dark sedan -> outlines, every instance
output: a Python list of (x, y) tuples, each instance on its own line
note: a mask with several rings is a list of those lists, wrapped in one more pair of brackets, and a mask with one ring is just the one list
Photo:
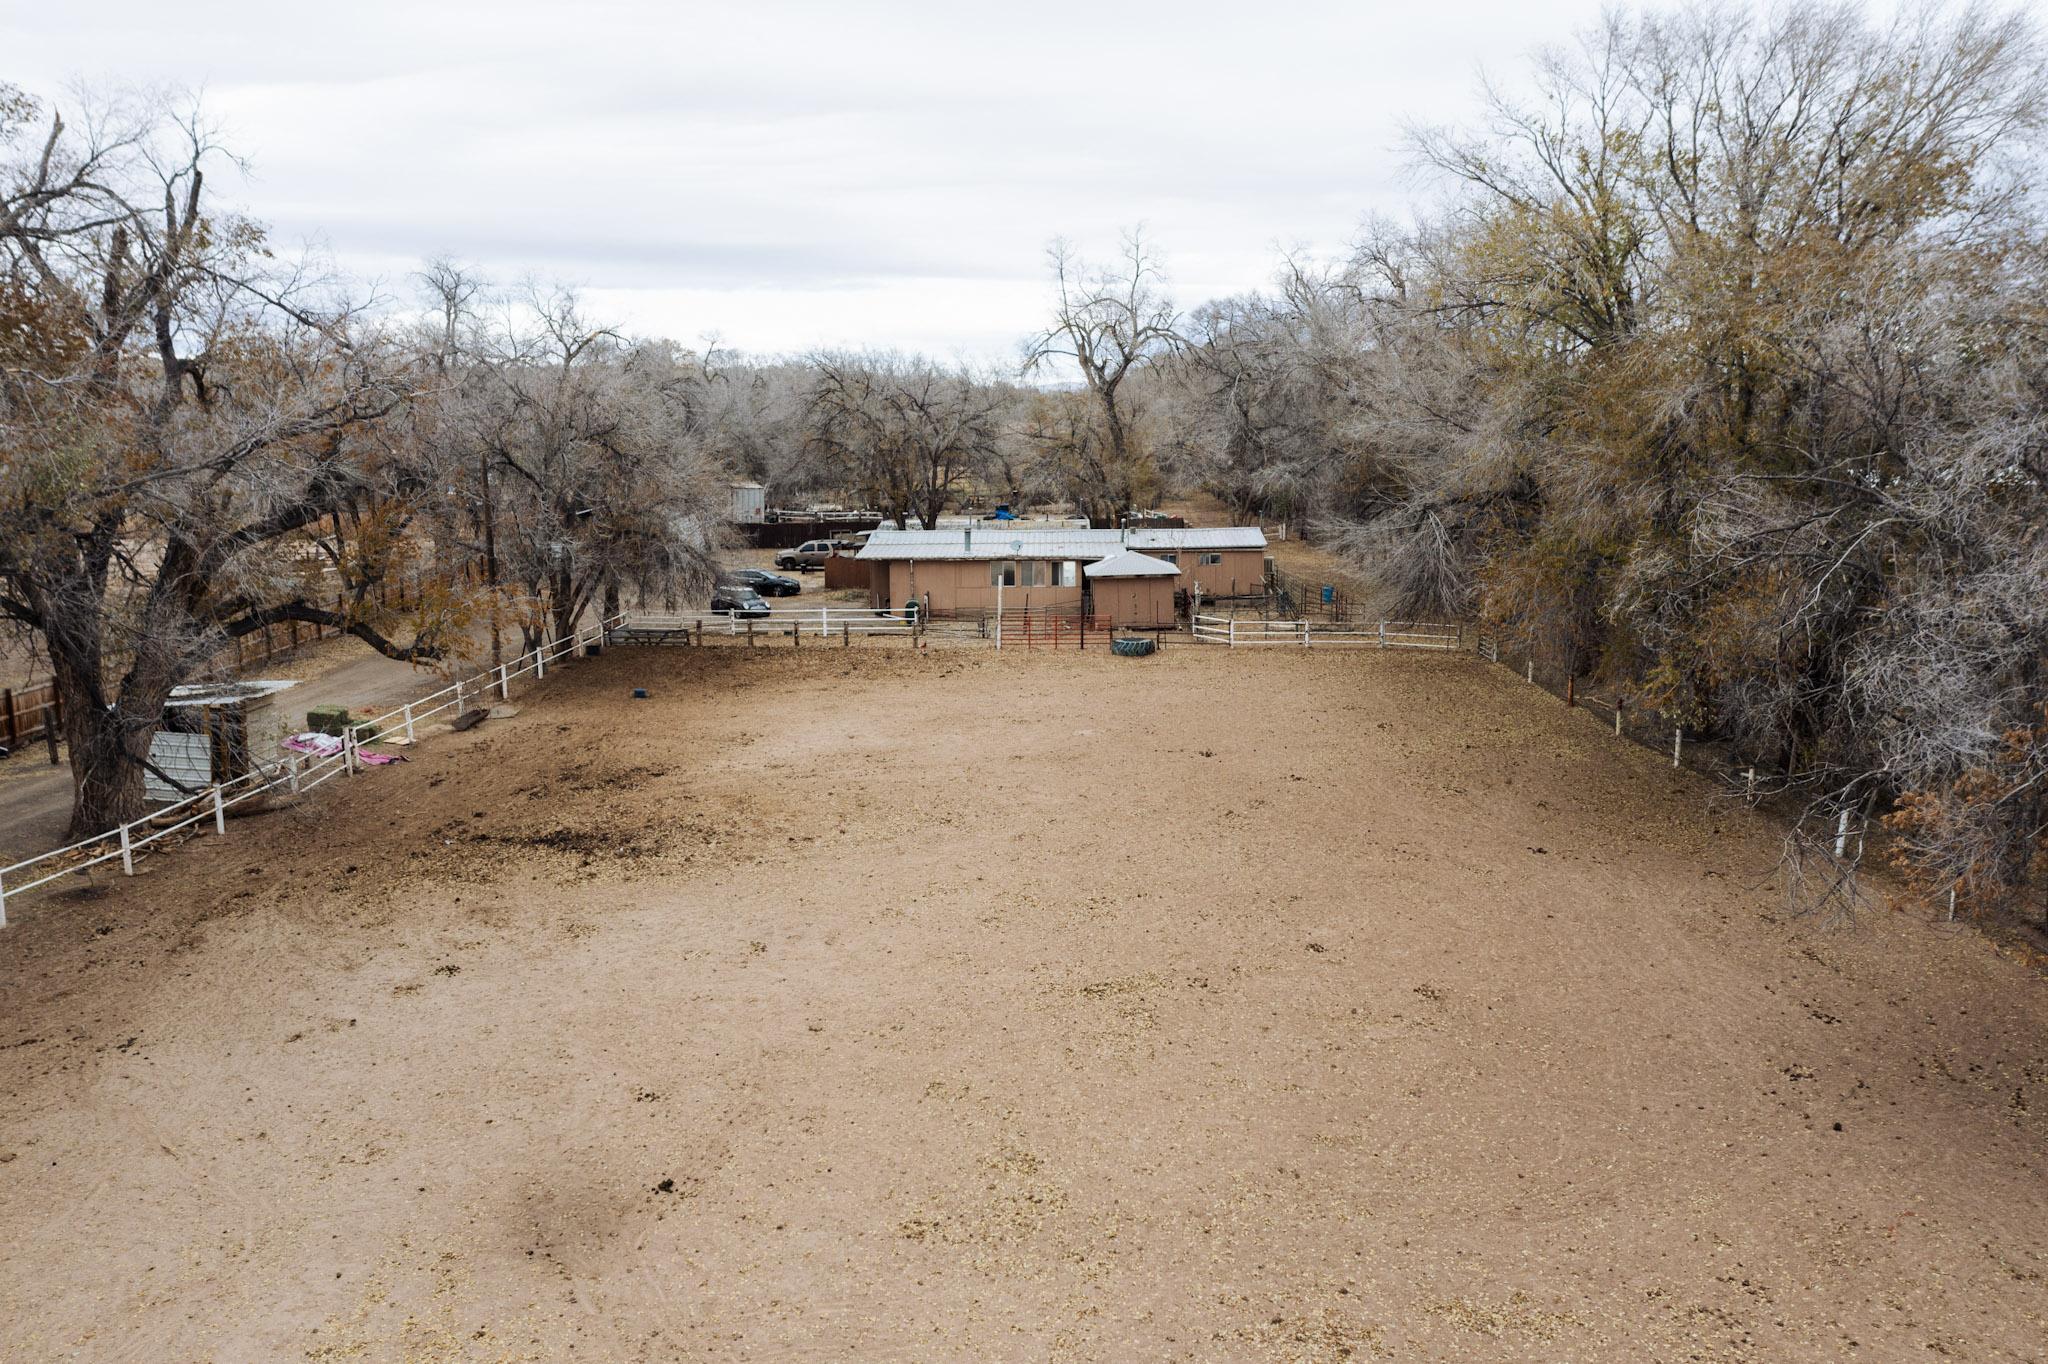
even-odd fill
[(802, 584), (798, 580), (759, 569), (746, 568), (728, 570), (721, 575), (720, 582), (724, 585), (751, 589), (764, 597), (775, 597), (797, 595), (802, 592)]
[(750, 587), (736, 586), (714, 587), (709, 608), (711, 612), (741, 618), (764, 618), (771, 615), (771, 609), (766, 601)]

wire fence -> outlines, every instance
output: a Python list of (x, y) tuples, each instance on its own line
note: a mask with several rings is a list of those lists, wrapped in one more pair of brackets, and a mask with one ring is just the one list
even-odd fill
[(513, 681), (544, 679), (550, 666), (605, 638), (621, 619), (617, 617), (551, 642), (544, 641), (529, 653), (478, 673), (363, 722), (350, 725), (337, 752), (322, 757), (289, 753), (102, 834), (0, 868), (0, 928), (7, 926), (9, 905), (28, 893), (67, 877), (118, 861), (124, 874), (133, 876), (136, 857), (210, 821), (216, 834), (225, 836), (227, 812), (260, 797), (282, 792), (299, 797), (335, 778), (355, 774), (362, 766), (360, 735), (399, 735), (412, 743), (418, 726), (452, 711), (458, 716), (472, 703), (492, 696), (509, 699)]
[(1734, 792), (1754, 802), (1783, 786), (1783, 775), (1737, 755), (1728, 742), (1699, 732), (1671, 714), (1616, 685), (1588, 683), (1562, 666), (1538, 660), (1535, 652), (1483, 631), (1472, 631), (1476, 656), (1521, 675), (1525, 681), (1550, 693), (1571, 707), (1585, 710), (1610, 727), (1613, 735), (1660, 753), (1674, 767), (1710, 775)]

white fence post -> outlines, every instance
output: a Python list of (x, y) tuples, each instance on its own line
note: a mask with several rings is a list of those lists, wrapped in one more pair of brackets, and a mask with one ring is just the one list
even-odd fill
[(1834, 847), (1834, 855), (1837, 860), (1841, 860), (1845, 856), (1847, 844), (1850, 818), (1850, 811), (1845, 807), (1839, 814), (1836, 837)]
[(411, 702), (407, 702), (404, 706), (403, 711), (404, 735), (408, 744), (414, 743), (414, 730), (413, 707)]
[(498, 668), (498, 685), (502, 700), (509, 701), (509, 683), (508, 664), (501, 663)]
[(6, 916), (6, 901), (4, 879), (0, 879), (0, 928), (5, 928), (7, 923)]
[(1674, 731), (1672, 767), (1679, 768), (1681, 760), (1682, 738), (1682, 726), (1675, 726)]
[(821, 608), (820, 639), (826, 638), (829, 634), (829, 605)]
[(1301, 640), (1303, 647), (1310, 647), (1311, 643), (1310, 629), (1308, 620), (1305, 619), (1300, 622)]
[(1525, 660), (1525, 678), (1528, 683), (1533, 684), (1533, 658)]
[(352, 731), (344, 736), (344, 758), (345, 774), (349, 776), (355, 775), (356, 769), (356, 747)]
[(296, 796), (300, 794), (301, 786), (300, 758), (294, 754), (287, 759), (288, 786), (292, 795)]
[(1235, 647), (1236, 623), (1235, 617), (1228, 619), (1228, 645), (1233, 648)]
[(547, 643), (547, 638), (544, 631), (534, 652), (536, 682), (544, 679)]
[(225, 836), (223, 788), (219, 783), (213, 787), (213, 809), (217, 836)]
[(120, 842), (122, 863), (124, 874), (130, 876), (134, 875), (130, 825), (125, 823), (120, 826)]
[(1380, 649), (1386, 649), (1386, 622), (1383, 620), (1378, 623), (1377, 634), (1377, 642)]

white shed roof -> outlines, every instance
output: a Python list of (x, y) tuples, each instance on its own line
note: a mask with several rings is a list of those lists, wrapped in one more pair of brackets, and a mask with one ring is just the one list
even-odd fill
[(1177, 576), (1179, 571), (1175, 564), (1127, 549), (1107, 558), (1085, 566), (1082, 571), (1086, 576), (1098, 578), (1135, 578), (1153, 576)]
[(886, 527), (875, 530), (855, 558), (862, 560), (990, 560), (1014, 558), (1101, 560), (1128, 550), (1173, 552), (1265, 549), (1266, 539), (1259, 527), (1112, 529), (1020, 528), (1000, 523), (985, 523), (974, 527), (902, 530)]

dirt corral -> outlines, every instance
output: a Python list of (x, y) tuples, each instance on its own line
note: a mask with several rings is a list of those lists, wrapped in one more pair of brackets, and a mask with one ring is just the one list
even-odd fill
[(1756, 816), (1707, 804), (1708, 787), (1493, 668), (1443, 656), (1170, 653), (1150, 660), (897, 651), (618, 651), (555, 673), (521, 712), (158, 861), (132, 883), (21, 907), (0, 949), (0, 1353), (17, 1360), (1641, 1360), (2040, 1359), (2043, 1341), (2048, 1004), (2036, 979), (1978, 939), (1879, 914), (1844, 932), (1785, 922), (1767, 886), (1776, 837)]

